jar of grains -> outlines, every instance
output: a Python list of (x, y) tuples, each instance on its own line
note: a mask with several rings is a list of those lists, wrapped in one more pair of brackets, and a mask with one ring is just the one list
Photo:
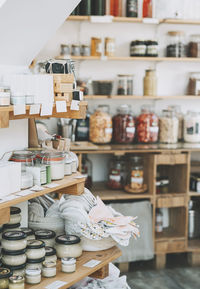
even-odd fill
[(188, 111), (188, 112), (184, 119), (184, 141), (187, 142), (192, 143), (196, 143), (200, 142), (200, 113), (195, 112), (191, 111)]
[(110, 143), (112, 138), (112, 118), (110, 114), (109, 113), (109, 106), (105, 105), (99, 105), (96, 111), (91, 115), (90, 120), (90, 130), (89, 134), (90, 138), (90, 141), (101, 144)]
[(160, 142), (168, 144), (177, 143), (178, 139), (179, 120), (178, 119), (175, 112), (170, 110), (163, 110), (162, 115), (160, 118)]

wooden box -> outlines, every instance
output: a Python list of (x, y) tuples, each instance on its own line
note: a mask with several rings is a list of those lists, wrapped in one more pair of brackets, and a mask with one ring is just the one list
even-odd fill
[(164, 196), (164, 195), (162, 196), (160, 198), (160, 195), (157, 199), (156, 204), (157, 208), (165, 208), (182, 207), (187, 206), (187, 197), (185, 196), (174, 196), (172, 197), (168, 196)]
[(186, 154), (160, 154), (155, 156), (155, 160), (157, 165), (171, 165), (171, 166), (179, 164), (187, 164), (188, 160), (188, 155)]
[(156, 241), (156, 244), (155, 249), (156, 253), (169, 253), (184, 252), (186, 249), (186, 241), (184, 240), (170, 240), (166, 241)]
[(54, 83), (54, 87), (55, 101), (61, 100), (70, 101), (72, 100), (72, 94), (74, 86), (74, 75), (72, 74), (55, 74), (53, 75)]

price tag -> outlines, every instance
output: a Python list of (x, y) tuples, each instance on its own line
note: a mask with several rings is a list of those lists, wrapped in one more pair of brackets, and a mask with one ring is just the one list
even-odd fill
[(48, 116), (52, 115), (53, 109), (53, 104), (51, 103), (49, 104), (42, 104), (41, 111), (40, 115), (43, 116)]
[(0, 203), (2, 203), (15, 199), (20, 197), (21, 196), (14, 195), (10, 195), (5, 197), (4, 197), (0, 199)]
[(44, 187), (43, 187), (37, 185), (33, 186), (30, 190), (33, 191), (37, 191), (35, 192), (40, 191), (44, 190)]
[(21, 196), (25, 196), (31, 194), (32, 194), (34, 193), (30, 190), (22, 190), (24, 191), (17, 192), (16, 195)]
[(104, 15), (106, 16), (91, 16), (90, 18), (90, 22), (95, 23), (112, 23), (113, 19), (113, 16), (109, 15)]
[(60, 113), (67, 112), (67, 108), (66, 101), (56, 101), (56, 109), (57, 113)]
[(26, 108), (25, 104), (16, 104), (18, 105), (14, 105), (14, 115), (21, 115), (26, 114)]
[(91, 260), (83, 265), (84, 267), (88, 267), (91, 268), (96, 267), (99, 263), (100, 265), (101, 261), (92, 259), (93, 260)]
[(143, 18), (143, 23), (146, 24), (159, 24), (159, 19), (153, 18)]
[(87, 175), (79, 175), (74, 177), (75, 179), (79, 179), (87, 177)]
[(63, 286), (67, 284), (67, 282), (57, 280), (57, 281), (54, 282), (45, 287), (47, 289), (58, 289)]
[(70, 109), (72, 110), (79, 111), (79, 107), (80, 101), (74, 100), (72, 100), (71, 103)]
[(34, 105), (30, 105), (30, 109), (29, 114), (32, 115), (39, 114), (40, 112), (40, 104), (32, 104)]
[(45, 187), (48, 188), (54, 188), (60, 185), (55, 183), (49, 183), (51, 184), (46, 184)]

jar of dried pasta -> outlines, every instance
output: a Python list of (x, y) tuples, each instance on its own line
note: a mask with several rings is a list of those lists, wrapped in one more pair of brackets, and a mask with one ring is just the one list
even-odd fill
[(129, 167), (129, 171), (128, 184), (131, 189), (136, 190), (141, 190), (143, 186), (144, 182), (144, 169), (143, 158), (139, 156), (133, 156), (131, 157), (130, 158)]
[(168, 144), (177, 143), (178, 139), (179, 125), (179, 121), (176, 115), (175, 111), (171, 110), (163, 110), (162, 115), (160, 118), (160, 142)]
[(93, 143), (103, 144), (110, 143), (112, 138), (112, 118), (109, 112), (109, 106), (105, 105), (99, 105), (96, 111), (91, 115), (90, 120), (90, 134), (89, 132), (90, 137), (90, 141), (95, 142)]

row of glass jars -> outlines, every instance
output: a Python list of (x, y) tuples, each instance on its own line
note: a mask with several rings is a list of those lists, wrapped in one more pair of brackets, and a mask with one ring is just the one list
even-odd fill
[(89, 137), (90, 141), (100, 144), (110, 143), (112, 141), (119, 144), (126, 144), (133, 143), (137, 137), (137, 142), (142, 143), (155, 143), (159, 141), (162, 143), (176, 143), (182, 140), (186, 142), (200, 142), (200, 113), (188, 112), (184, 118), (179, 106), (170, 106), (167, 110), (163, 110), (161, 117), (158, 117), (151, 106), (146, 105), (142, 106), (140, 115), (136, 118), (132, 115), (129, 105), (121, 105), (118, 110), (118, 114), (112, 118), (109, 112), (109, 106), (101, 105), (97, 109), (90, 117), (90, 126)]

